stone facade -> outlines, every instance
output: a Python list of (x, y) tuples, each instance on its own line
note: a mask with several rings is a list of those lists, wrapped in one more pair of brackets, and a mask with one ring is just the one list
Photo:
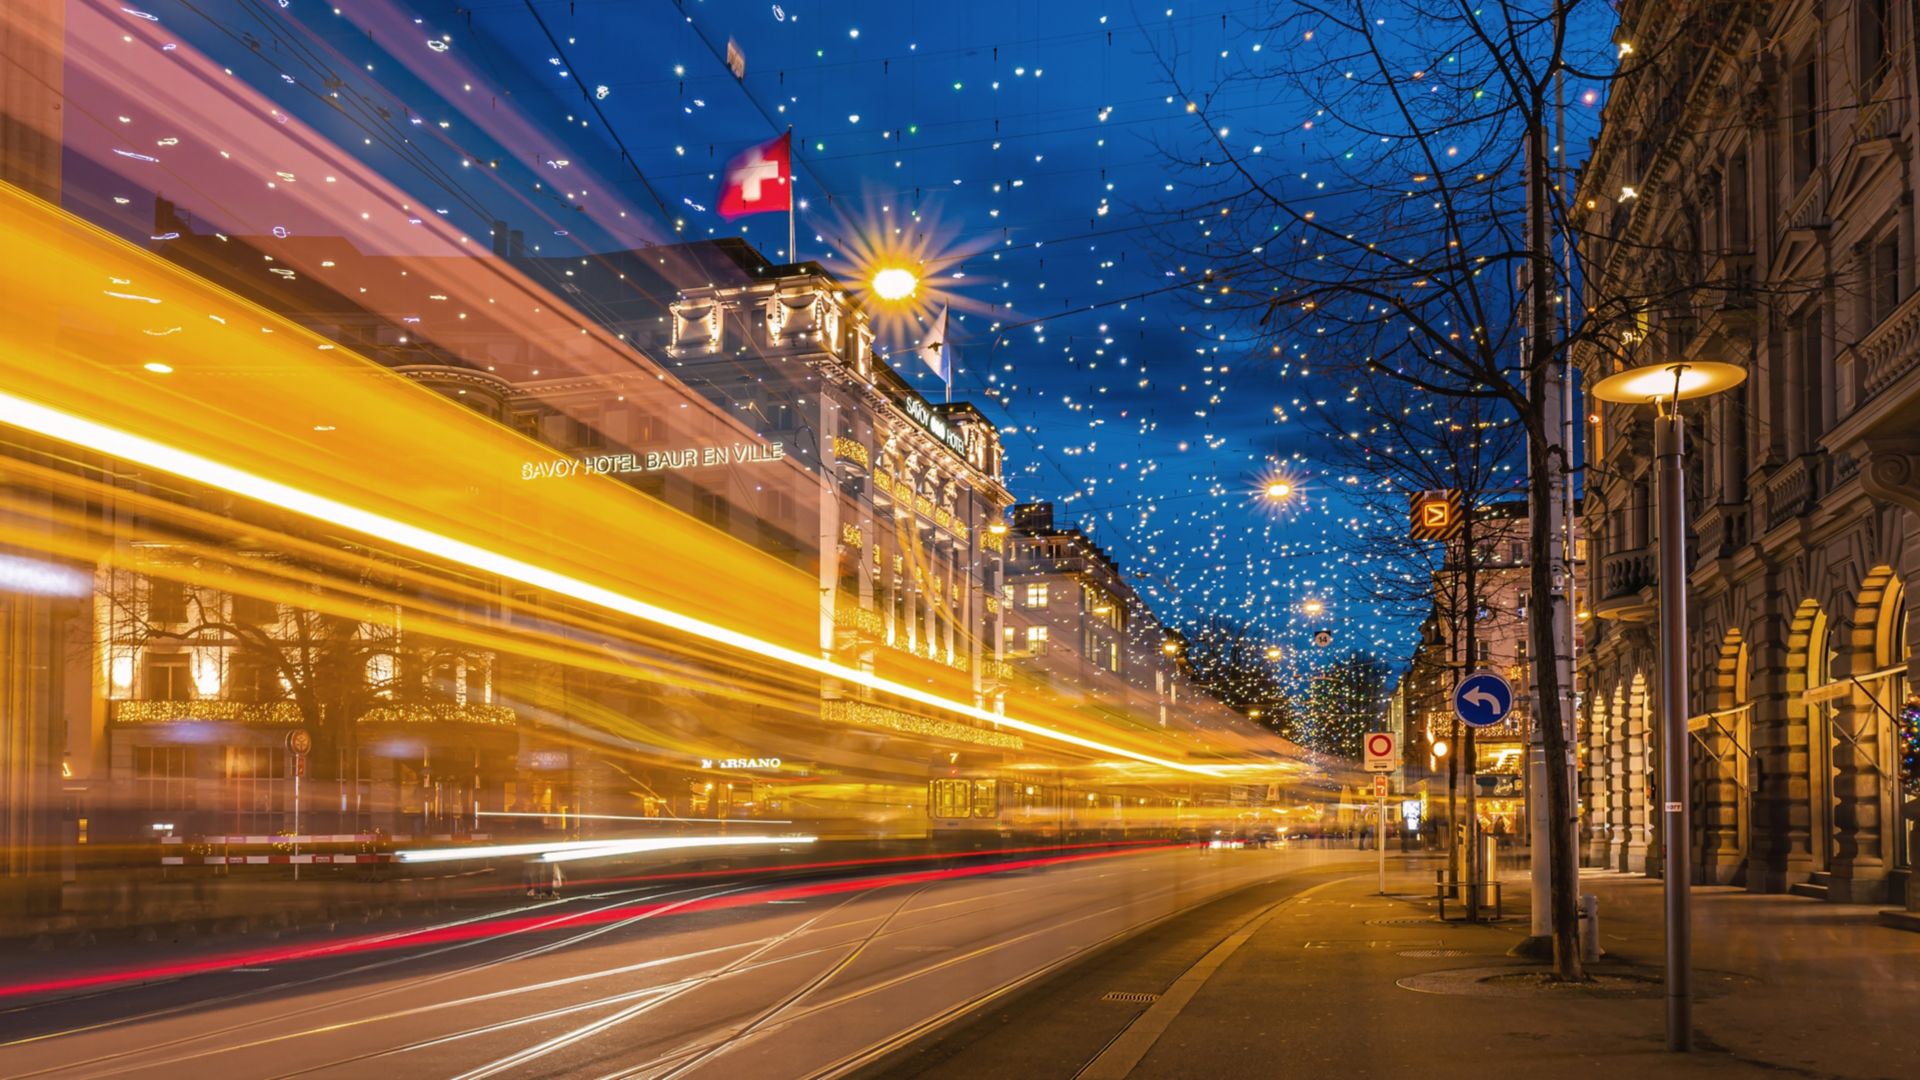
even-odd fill
[[(1692, 843), (1696, 880), (1861, 902), (1905, 901), (1916, 780), (1903, 760), (1910, 613), (1903, 594), (1920, 572), (1909, 515), (1920, 508), (1912, 425), (1920, 410), (1920, 301), (1914, 298), (1915, 25), (1907, 4), (1804, 2), (1624, 5), (1619, 39), (1634, 47), (1622, 66), (1644, 65), (1614, 88), (1594, 154), (1576, 193), (1590, 311), (1628, 309), (1618, 354), (1580, 357), (1589, 380), (1620, 367), (1678, 358), (1729, 361), (1747, 368), (1743, 387), (1686, 406)], [(1591, 631), (1580, 665), (1583, 831), (1588, 864), (1656, 871), (1661, 853), (1658, 711), (1656, 537), (1649, 409), (1594, 403), (1588, 418)]]

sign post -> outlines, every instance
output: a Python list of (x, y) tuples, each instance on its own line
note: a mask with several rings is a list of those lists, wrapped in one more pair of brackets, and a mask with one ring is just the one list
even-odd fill
[(1374, 776), (1374, 793), (1376, 797), (1378, 811), (1377, 826), (1377, 857), (1378, 891), (1380, 895), (1386, 895), (1385, 880), (1385, 862), (1387, 815), (1386, 808), (1389, 791), (1389, 777), (1384, 774)]
[(1390, 786), (1389, 774), (1398, 766), (1397, 735), (1390, 732), (1370, 732), (1363, 736), (1364, 766), (1366, 771), (1378, 774), (1374, 778), (1374, 793), (1377, 809), (1376, 828), (1379, 893), (1385, 896), (1385, 862), (1386, 800)]
[[(1453, 691), (1452, 702), (1455, 713), (1462, 722), (1472, 729), (1490, 728), (1506, 721), (1513, 711), (1515, 698), (1511, 683), (1497, 672), (1481, 668), (1462, 678)], [(1490, 883), (1480, 879), (1489, 875), (1485, 874), (1477, 835), (1471, 832), (1467, 863), (1470, 869), (1468, 910), (1470, 914), (1477, 912), (1481, 894)], [(1470, 761), (1466, 765), (1471, 778), (1474, 764)], [(1470, 831), (1475, 823), (1469, 822)]]
[(306, 772), (307, 756), (313, 746), (310, 734), (303, 729), (296, 729), (286, 736), (286, 746), (290, 754), (293, 779), (292, 834), (293, 878), (298, 882), (300, 875), (300, 864), (297, 857), (300, 834), (301, 782)]

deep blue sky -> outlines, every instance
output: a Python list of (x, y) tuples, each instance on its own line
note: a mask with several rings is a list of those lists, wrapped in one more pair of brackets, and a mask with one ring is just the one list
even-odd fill
[[(1161, 65), (1195, 85), (1287, 47), (1246, 29), (1269, 4), (1123, 5), (1047, 0), (912, 3), (535, 0), (476, 0), (471, 4), (292, 1), (201, 5), (152, 0), (151, 13), (262, 92), (476, 237), (503, 218), (548, 256), (740, 232), (775, 259), (785, 246), (785, 218), (768, 214), (729, 224), (711, 213), (720, 168), (731, 155), (792, 125), (800, 141), (801, 257), (846, 266), (848, 231), (888, 224), (933, 236), (937, 250), (969, 252), (937, 282), (955, 296), (960, 361), (952, 395), (979, 403), (1005, 431), (1010, 484), (1021, 499), (1047, 499), (1106, 546), (1171, 624), (1222, 612), (1259, 625), (1270, 640), (1308, 654), (1315, 629), (1333, 630), (1338, 646), (1403, 656), (1422, 611), (1369, 608), (1354, 581), (1372, 569), (1341, 548), (1357, 508), (1324, 458), (1311, 402), (1340, 393), (1315, 376), (1262, 357), (1239, 327), (1216, 322), (1199, 293), (1174, 286), (1199, 269), (1165, 253), (1172, 223), (1205, 211), (1192, 181), (1163, 150), (1196, 134)], [(1296, 129), (1304, 109), (1272, 85), (1235, 104), (1251, 128)], [(1285, 466), (1302, 494), (1278, 515), (1256, 493), (1275, 467)], [(736, 81), (720, 57), (730, 39), (746, 56), (746, 79)], [(900, 369), (937, 400), (942, 388), (910, 359)], [(1326, 605), (1318, 618), (1300, 611), (1308, 598)]]

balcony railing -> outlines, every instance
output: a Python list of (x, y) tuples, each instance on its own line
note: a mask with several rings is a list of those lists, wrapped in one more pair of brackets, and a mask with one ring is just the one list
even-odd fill
[(1819, 475), (1821, 463), (1818, 455), (1804, 455), (1790, 461), (1778, 469), (1765, 481), (1764, 498), (1766, 528), (1771, 530), (1808, 511), (1819, 495)]
[(1698, 516), (1695, 523), (1696, 539), (1694, 548), (1699, 558), (1716, 559), (1732, 554), (1748, 542), (1749, 509), (1745, 503), (1732, 503), (1710, 506)]
[(1655, 553), (1651, 549), (1640, 548), (1606, 554), (1601, 559), (1601, 601), (1610, 600), (1632, 595), (1654, 584), (1656, 571)]
[(1920, 289), (1916, 291), (1853, 348), (1863, 374), (1864, 396), (1871, 399), (1920, 362)]

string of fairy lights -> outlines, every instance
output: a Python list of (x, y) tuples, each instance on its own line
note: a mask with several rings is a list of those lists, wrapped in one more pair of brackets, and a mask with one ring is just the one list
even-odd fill
[[(1219, 195), (1225, 173), (1288, 186), (1291, 203), (1331, 219), (1374, 182), (1355, 155), (1387, 160), (1408, 148), (1376, 142), (1275, 81), (1301, 47), (1299, 22), (1268, 20), (1269, 4), (1223, 3), (1136, 8), (1007, 2), (858, 9), (819, 0), (736, 6), (635, 5), (594, 0), (490, 0), (426, 17), (397, 4), (246, 3), (240, 20), (184, 0), (153, 0), (112, 17), (156, 22), (205, 50), (275, 105), (314, 124), (401, 188), (420, 190), (442, 222), (481, 237), (496, 219), (519, 223), (540, 255), (570, 255), (733, 234), (787, 259), (783, 217), (721, 221), (710, 207), (721, 161), (790, 125), (796, 136), (800, 256), (853, 275), (880, 251), (910, 251), (922, 268), (916, 314), (892, 341), (895, 368), (936, 401), (945, 389), (911, 356), (936, 308), (952, 306), (957, 362), (950, 393), (985, 407), (1002, 429), (1012, 488), (1022, 499), (1046, 499), (1115, 555), (1163, 620), (1199, 639), (1231, 626), (1261, 643), (1256, 683), (1275, 676), (1301, 696), (1329, 667), (1405, 659), (1423, 613), (1376, 601), (1365, 581), (1417, 572), (1401, 553), (1356, 546), (1350, 538), (1379, 529), (1380, 502), (1360, 495), (1387, 482), (1326, 450), (1330, 437), (1365, 442), (1388, 429), (1359, 422), (1334, 374), (1338, 335), (1264, 326), (1242, 276), (1295, 264), (1328, 239), (1321, 220), (1236, 221)], [(1430, 57), (1410, 31), (1404, 88), (1428, 98), (1475, 100), (1435, 36)], [(178, 150), (151, 146), (160, 126), (145, 116), (126, 125), (162, 169)], [(1380, 222), (1383, 244), (1430, 190), (1422, 178), (1400, 213)], [(1485, 147), (1462, 147), (1459, 160), (1511, 182)], [(1345, 326), (1390, 323), (1386, 305), (1330, 320)]]

